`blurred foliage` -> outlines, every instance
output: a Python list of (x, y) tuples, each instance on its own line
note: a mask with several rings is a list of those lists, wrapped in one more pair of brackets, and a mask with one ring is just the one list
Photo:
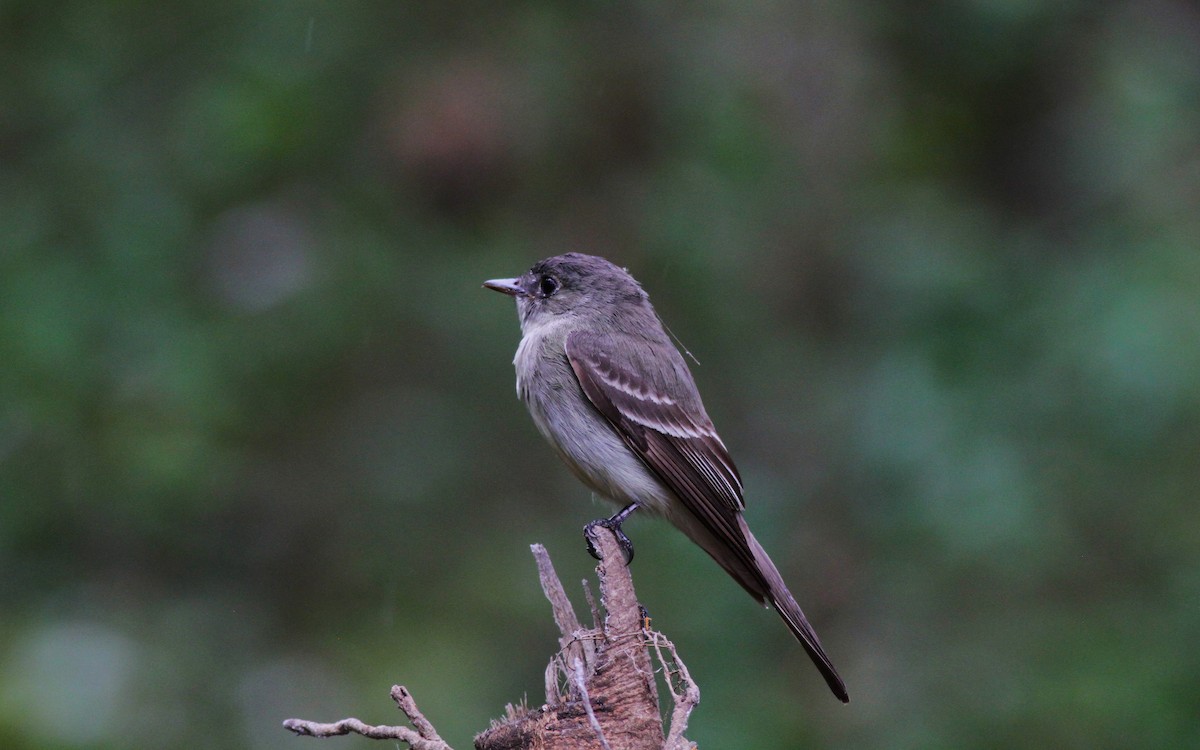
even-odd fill
[(552, 457), (514, 396), (510, 361), (519, 336), (512, 303), (478, 286), (569, 248), (603, 254), (631, 268), (692, 354), (708, 406), (746, 476), (750, 516), (846, 677), (854, 702), (838, 706), (786, 632), (671, 528), (634, 521), (638, 590), (661, 628), (676, 640), (705, 696), (689, 734), (703, 747), (1200, 747), (1200, 343), (1200, 13), (1184, 2), (755, 3), (31, 2), (0, 4), (0, 744), (7, 748), (302, 747), (278, 725), (287, 716), (393, 722), (386, 688), (403, 681), (451, 744), (461, 747), (510, 701), (536, 698), (555, 635), (526, 546), (545, 542), (567, 581), (588, 575), (579, 528), (604, 512)]

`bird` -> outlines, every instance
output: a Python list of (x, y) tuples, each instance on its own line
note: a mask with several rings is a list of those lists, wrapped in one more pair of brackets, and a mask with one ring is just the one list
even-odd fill
[(572, 252), (540, 260), (520, 277), (486, 280), (483, 287), (515, 297), (522, 336), (514, 360), (518, 393), (539, 430), (573, 474), (594, 492), (622, 509), (610, 518), (594, 522), (613, 529), (631, 561), (632, 547), (620, 526), (638, 508), (669, 521), (700, 547), (760, 604), (773, 607), (805, 650), (835, 696), (844, 703), (850, 702), (846, 686), (774, 563), (751, 532), (744, 517), (745, 503), (741, 476), (704, 407), (691, 372), (639, 282), (627, 270), (599, 256)]

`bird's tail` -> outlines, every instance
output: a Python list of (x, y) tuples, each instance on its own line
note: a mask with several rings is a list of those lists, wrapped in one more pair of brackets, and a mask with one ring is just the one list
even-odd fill
[(742, 530), (758, 564), (759, 572), (769, 587), (766, 596), (807, 653), (836, 697), (844, 703), (850, 702), (845, 684), (825, 652), (819, 638), (785, 584), (775, 565), (742, 520)]
[(670, 520), (702, 548), (753, 597), (761, 603), (771, 603), (812, 660), (834, 694), (843, 702), (850, 702), (844, 683), (824, 650), (818, 637), (784, 582), (773, 562), (750, 531), (740, 513), (735, 515), (743, 540), (732, 541), (728, 536), (719, 537), (694, 514), (688, 512), (671, 515)]

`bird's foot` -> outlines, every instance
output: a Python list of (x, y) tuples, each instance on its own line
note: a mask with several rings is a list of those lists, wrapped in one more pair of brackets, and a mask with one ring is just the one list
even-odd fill
[(624, 560), (627, 566), (632, 562), (634, 555), (634, 547), (631, 541), (621, 528), (623, 523), (640, 505), (636, 502), (628, 505), (612, 517), (605, 519), (597, 519), (587, 524), (584, 528), (584, 534), (589, 554), (597, 560), (602, 560), (596, 547), (592, 536), (596, 527), (603, 527), (609, 529), (614, 535), (622, 552)]

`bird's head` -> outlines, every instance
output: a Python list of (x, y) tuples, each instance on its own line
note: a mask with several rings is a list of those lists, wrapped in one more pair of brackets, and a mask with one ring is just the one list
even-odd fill
[(623, 311), (649, 306), (647, 295), (637, 281), (624, 269), (601, 257), (577, 253), (569, 253), (540, 260), (520, 277), (485, 281), (484, 287), (513, 296), (516, 300), (523, 331), (549, 322), (556, 317), (585, 314), (594, 320), (619, 318)]

